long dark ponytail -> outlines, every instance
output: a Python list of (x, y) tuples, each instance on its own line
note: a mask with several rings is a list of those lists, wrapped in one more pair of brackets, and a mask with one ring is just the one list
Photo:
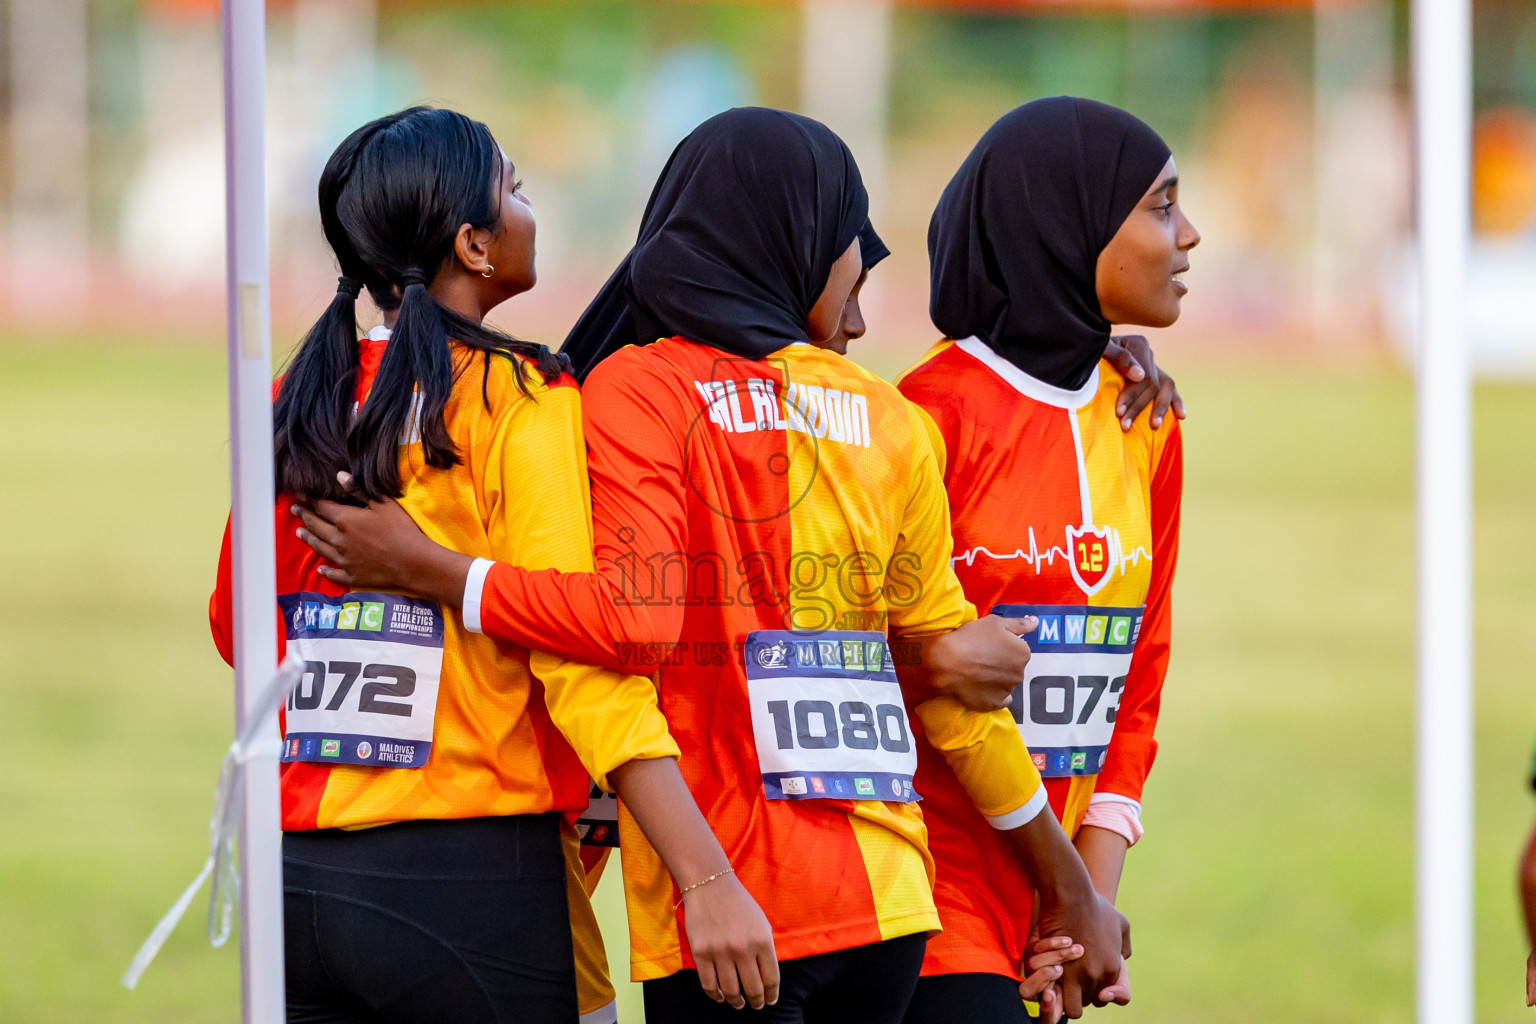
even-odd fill
[[(397, 445), (420, 440), (428, 466), (445, 469), (462, 461), (444, 422), (444, 409), (466, 360), (454, 360), (449, 337), (482, 354), (487, 374), (492, 354), (509, 357), (519, 388), (529, 391), (520, 356), (533, 363), (547, 380), (558, 376), (570, 363), (542, 346), (519, 341), (440, 305), (426, 287), (452, 253), (455, 236), (462, 224), (495, 231), (500, 222), (502, 152), (486, 126), (453, 111), (416, 107), (372, 121), (348, 135), (326, 163), (318, 189), (322, 228), (342, 270), (337, 295), (299, 345), (287, 369), (274, 407), (274, 455), (279, 492), (343, 498), (335, 473), (350, 470), (356, 495), (372, 500), (401, 496)], [(393, 333), (366, 401), (354, 420), (352, 413), (358, 361), (358, 330), (355, 301), (364, 286), (381, 309), (398, 309)]]

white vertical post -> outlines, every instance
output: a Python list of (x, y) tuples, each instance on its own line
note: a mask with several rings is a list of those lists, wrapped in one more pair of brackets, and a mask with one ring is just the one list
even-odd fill
[(1470, 241), (1471, 37), (1470, 0), (1414, 0), (1411, 14), (1417, 174), (1417, 243), (1420, 297), (1417, 370), (1417, 538), (1418, 548), (1416, 816), (1417, 1019), (1423, 1024), (1470, 1024), (1474, 1017), (1472, 906), (1473, 735), (1472, 731), (1470, 381), (1465, 302), (1467, 257)]
[[(265, 96), (265, 0), (222, 0), (225, 105), (229, 394), (232, 464), (232, 517), (237, 731), (245, 725), (263, 686), (278, 666), (273, 611), (275, 604), (275, 543), (272, 522), (274, 491), (272, 438), (267, 201), (264, 168)], [(251, 759), (245, 771), (239, 853), (243, 1020), (248, 1024), (279, 1024), (285, 1019), (280, 812), (277, 765), (272, 752)], [(276, 738), (276, 714), (264, 731)]]
[(10, 264), (12, 304), (29, 315), (55, 317), (70, 308), (87, 287), (91, 255), (87, 220), (89, 127), (88, 118), (88, 46), (86, 0), (10, 0), (10, 157), (12, 184)]

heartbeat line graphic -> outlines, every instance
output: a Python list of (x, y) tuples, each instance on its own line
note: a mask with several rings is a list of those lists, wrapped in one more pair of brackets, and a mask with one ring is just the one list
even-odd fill
[(968, 567), (973, 566), (976, 558), (983, 555), (994, 560), (1005, 560), (1022, 559), (1035, 567), (1037, 574), (1042, 570), (1042, 559), (1046, 565), (1053, 564), (1057, 555), (1069, 560), (1070, 554), (1065, 548), (1053, 546), (1042, 552), (1038, 548), (1033, 527), (1028, 530), (1029, 551), (1018, 549), (1010, 554), (1000, 554), (992, 551), (984, 546), (978, 546), (953, 557), (951, 561), (952, 565), (963, 560)]
[[(1028, 552), (1021, 548), (1007, 554), (1000, 554), (980, 545), (952, 557), (951, 565), (963, 561), (969, 567), (974, 565), (976, 558), (983, 556), (993, 560), (1022, 560), (1033, 566), (1037, 575), (1042, 572), (1045, 566), (1053, 565), (1058, 555), (1065, 560), (1070, 560), (1071, 556), (1067, 547), (1051, 546), (1042, 552), (1038, 547), (1033, 526), (1028, 531)], [(1129, 553), (1124, 554), (1118, 530), (1110, 526), (1108, 533), (1111, 551), (1111, 561), (1119, 560), (1119, 573), (1123, 576), (1128, 568), (1138, 564), (1142, 557), (1151, 560), (1152, 554), (1144, 548), (1138, 547)]]

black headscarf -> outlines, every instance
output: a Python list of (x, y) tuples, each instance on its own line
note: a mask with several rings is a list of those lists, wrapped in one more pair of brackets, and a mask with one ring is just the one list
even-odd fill
[(868, 199), (856, 163), (843, 141), (819, 121), (783, 111), (751, 107), (731, 109), (702, 123), (678, 145), (655, 186), (644, 215), (637, 243), (575, 325), (563, 346), (583, 380), (592, 367), (621, 346), (677, 335), (755, 360), (806, 337), (807, 317), (828, 280), (832, 265), (867, 226)]
[(862, 269), (867, 272), (889, 255), (890, 251), (873, 227), (872, 222), (867, 221), (858, 234), (861, 245)]
[(930, 222), (931, 316), (936, 327), (950, 338), (978, 337), (1006, 359), (1040, 380), (1067, 389), (1083, 386), (1107, 346), (1111, 326), (1101, 312), (1095, 285), (1096, 260), (1169, 160), (1170, 149), (1149, 126), (1123, 110), (1091, 100), (1063, 96), (1032, 101), (1004, 115), (981, 138), (945, 190)]

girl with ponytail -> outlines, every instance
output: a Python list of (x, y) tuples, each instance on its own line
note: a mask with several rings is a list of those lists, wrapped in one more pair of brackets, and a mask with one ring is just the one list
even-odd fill
[[(400, 496), (395, 443), (414, 413), (427, 466), (442, 469), (460, 464), (460, 458), (442, 415), (455, 379), (475, 356), (504, 355), (520, 390), (528, 394), (527, 365), (546, 378), (558, 377), (567, 365), (546, 348), (514, 340), (482, 324), (488, 310), (534, 285), (534, 214), (508, 163), (486, 127), (452, 111), (414, 108), (371, 122), (344, 140), (327, 163), (318, 186), (322, 228), (343, 272), (334, 300), (297, 349), (273, 410), (278, 489), (299, 495), (341, 495), (335, 472), (352, 470), (355, 492), (366, 497)], [(364, 286), (383, 313), (394, 344), (386, 346), (365, 405), (358, 411), (351, 398), (360, 362), (355, 302)], [(428, 149), (438, 149), (445, 166), (416, 165), (402, 157)], [(461, 350), (456, 363), (450, 351), (450, 336)], [(493, 178), (488, 186), (474, 168)]]
[[(282, 778), (288, 1021), (612, 1022), (615, 1017), (602, 942), (587, 897), (576, 821), (595, 786), (617, 792), (666, 865), (685, 886), (729, 864), (677, 769), (678, 751), (648, 679), (575, 663), (480, 635), (479, 609), (338, 586), (320, 574), (321, 560), (299, 538), (296, 502), (306, 498), (397, 499), (425, 533), (465, 551), (538, 570), (589, 571), (593, 568), (590, 501), (579, 391), (563, 357), (485, 326), (487, 312), (536, 283), (534, 212), (511, 163), (484, 125), (452, 111), (417, 107), (371, 122), (348, 136), (327, 163), (318, 186), (322, 228), (341, 270), (336, 296), (302, 341), (276, 389), (274, 423), (280, 643), (304, 660), (307, 672), (285, 708)], [(744, 893), (718, 886), (691, 908), (690, 936), (728, 961), (728, 943), (769, 933), (763, 914)], [(209, 615), (221, 654), (233, 655), (228, 535)], [(360, 337), (355, 303), (366, 287), (386, 323)]]

